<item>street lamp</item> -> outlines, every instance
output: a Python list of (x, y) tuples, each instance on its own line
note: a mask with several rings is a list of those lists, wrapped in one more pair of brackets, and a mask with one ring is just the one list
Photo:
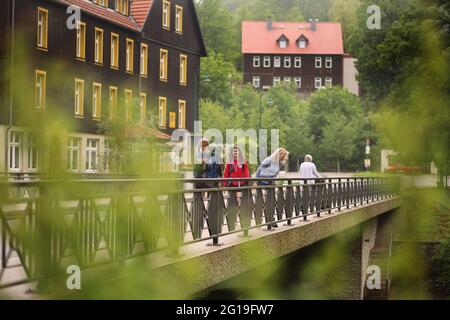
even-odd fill
[[(194, 114), (193, 116), (194, 124), (197, 119), (197, 112), (199, 109), (199, 91), (200, 89), (198, 85), (198, 80), (200, 77), (200, 69), (198, 69), (194, 74)], [(203, 80), (204, 82), (209, 83), (212, 81), (209, 77), (209, 76), (210, 75), (206, 74)]]
[[(264, 91), (260, 93), (259, 110), (259, 121), (258, 136), (258, 151), (260, 147), (259, 146), (260, 145), (259, 136), (262, 125), (262, 105), (263, 97), (265, 96), (265, 92)], [(273, 102), (272, 98), (269, 98), (268, 102), (267, 100), (267, 105), (270, 106), (274, 105), (273, 104)], [(258, 153), (258, 157), (259, 159), (259, 155)]]
[[(260, 94), (259, 109), (259, 126), (258, 131), (261, 130), (262, 124), (262, 102), (264, 95), (265, 97), (265, 92), (263, 92)], [(270, 106), (274, 105), (273, 104), (273, 102), (272, 98), (269, 98), (268, 102), (267, 100), (267, 105)]]

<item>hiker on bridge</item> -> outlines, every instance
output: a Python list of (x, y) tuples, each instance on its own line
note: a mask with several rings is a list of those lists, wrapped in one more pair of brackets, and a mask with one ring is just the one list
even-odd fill
[[(241, 149), (238, 145), (233, 145), (229, 151), (228, 157), (226, 165), (224, 172), (224, 178), (250, 178), (249, 168), (248, 163), (245, 159), (244, 155)], [(248, 184), (247, 181), (229, 181), (225, 180), (223, 184), (225, 188), (226, 187), (236, 187), (245, 186)]]
[[(312, 155), (308, 154), (304, 157), (304, 162), (300, 165), (299, 174), (300, 179), (308, 179), (321, 178), (321, 177), (317, 171), (316, 166), (312, 161), (313, 161)], [(313, 180), (308, 180), (308, 184), (312, 184), (316, 182)]]
[[(272, 179), (277, 177), (280, 171), (281, 167), (286, 165), (289, 153), (285, 148), (279, 148), (270, 156), (263, 160), (257, 170), (256, 178), (268, 178)], [(264, 181), (262, 180), (257, 183), (260, 186), (264, 186), (273, 185), (275, 181), (268, 180), (270, 181)], [(262, 190), (264, 198), (268, 197), (267, 196), (267, 190)], [(269, 226), (278, 227), (277, 223), (273, 223)], [(275, 214), (275, 212), (272, 213)]]
[[(197, 162), (194, 166), (194, 178), (203, 179), (216, 179), (222, 177), (222, 167), (221, 154), (222, 150), (221, 146), (217, 145), (210, 145), (208, 139), (204, 138), (198, 143), (196, 152)], [(200, 189), (205, 188), (212, 188), (217, 187), (217, 182), (212, 182), (205, 181), (201, 182), (196, 182), (195, 187)]]
[[(286, 165), (289, 153), (285, 148), (279, 148), (270, 156), (263, 160), (257, 170), (256, 174), (256, 178), (276, 178), (280, 171), (281, 167)], [(258, 185), (272, 185), (274, 181), (258, 181)]]

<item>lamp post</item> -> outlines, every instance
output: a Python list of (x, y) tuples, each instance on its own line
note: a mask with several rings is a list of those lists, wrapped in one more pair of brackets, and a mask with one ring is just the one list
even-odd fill
[[(192, 128), (193, 132), (191, 134), (191, 138), (192, 146), (194, 146), (192, 150), (193, 153), (194, 152), (194, 156), (195, 156), (195, 152), (193, 150), (194, 150), (195, 146), (194, 145), (196, 140), (195, 131), (195, 121), (199, 119), (196, 118), (199, 116), (199, 93), (200, 89), (199, 85), (200, 73), (200, 69), (196, 69), (198, 70), (194, 73), (194, 94), (193, 123), (192, 121), (193, 126)], [(203, 80), (204, 82), (209, 83), (212, 81), (209, 77), (207, 73)]]
[[(265, 92), (263, 90), (260, 94), (259, 109), (259, 120), (258, 137), (258, 149), (259, 151), (259, 147), (260, 143), (259, 140), (259, 136), (262, 125), (262, 107), (263, 97), (265, 96)], [(273, 104), (273, 101), (270, 97), (268, 101), (267, 100), (267, 105), (270, 106), (274, 105)], [(258, 159), (259, 157), (259, 152), (258, 154)], [(260, 160), (259, 162), (261, 162)]]
[[(194, 74), (194, 87), (195, 85), (194, 92), (194, 114), (193, 116), (194, 124), (197, 119), (198, 115), (197, 114), (197, 110), (199, 114), (199, 94), (200, 88), (198, 84), (198, 80), (200, 77), (200, 69), (198, 69)], [(206, 74), (203, 80), (203, 81), (207, 83), (211, 82), (211, 80), (208, 75), (209, 74)]]

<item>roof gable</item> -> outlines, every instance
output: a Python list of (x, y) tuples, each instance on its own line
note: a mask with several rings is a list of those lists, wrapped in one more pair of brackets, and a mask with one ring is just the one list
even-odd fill
[(133, 0), (131, 3), (131, 14), (136, 22), (141, 30), (148, 16), (153, 3), (154, 3), (154, 0)]

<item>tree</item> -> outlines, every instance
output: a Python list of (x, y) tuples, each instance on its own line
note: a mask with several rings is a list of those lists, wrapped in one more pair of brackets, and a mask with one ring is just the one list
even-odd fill
[(329, 11), (329, 17), (331, 21), (341, 22), (343, 30), (344, 45), (344, 49), (348, 47), (350, 41), (350, 37), (354, 30), (357, 26), (358, 22), (358, 10), (361, 5), (361, 0), (333, 0), (331, 7)]
[(300, 7), (299, 6), (295, 6), (291, 8), (288, 13), (283, 20), (285, 20), (291, 22), (298, 22), (305, 21), (305, 19), (302, 12)]
[(229, 119), (226, 109), (219, 103), (208, 100), (201, 100), (200, 105), (200, 119), (202, 122), (202, 126), (203, 130), (205, 130), (213, 128), (218, 129), (224, 133), (225, 133), (225, 130), (231, 127), (230, 124), (231, 119)]
[[(346, 90), (339, 87), (334, 87), (320, 90), (312, 95), (309, 101), (308, 111), (305, 119), (309, 126), (310, 131), (308, 136), (310, 136), (314, 144), (311, 153), (317, 153), (316, 159), (321, 159), (320, 167), (325, 168), (336, 161), (353, 159), (357, 163), (362, 163), (362, 159), (357, 159), (356, 156), (358, 141), (363, 141), (365, 137), (363, 130), (364, 119), (361, 105), (358, 98), (350, 93)], [(345, 168), (349, 168), (348, 162)]]
[(235, 27), (232, 14), (224, 5), (221, 0), (200, 0), (196, 2), (196, 8), (203, 36), (208, 52), (214, 51), (214, 52), (222, 54), (226, 60), (237, 64), (238, 58), (240, 57), (239, 42), (240, 35)]
[(202, 99), (214, 101), (218, 102), (226, 107), (230, 107), (233, 102), (233, 84), (239, 81), (240, 77), (233, 64), (225, 60), (222, 54), (217, 54), (214, 52), (210, 52), (208, 57), (201, 59), (201, 68), (200, 79), (204, 80), (207, 76), (211, 82), (200, 81), (200, 94)]
[(426, 3), (411, 0), (402, 2), (402, 6), (388, 2), (380, 1), (383, 6), (382, 30), (359, 29), (354, 44), (360, 78), (360, 83), (367, 94), (366, 100), (379, 111), (374, 117), (378, 134), (384, 147), (396, 150), (403, 162), (428, 163), (434, 161), (438, 168), (441, 176), (449, 173), (450, 163), (450, 110), (449, 106), (450, 96), (450, 78), (449, 53), (450, 33), (448, 13), (450, 7), (440, 0), (431, 0)]
[[(367, 23), (368, 15), (366, 11), (369, 6), (374, 2), (370, 0), (362, 0), (361, 6), (359, 7), (357, 28), (354, 28), (350, 38), (349, 52), (358, 59), (357, 66), (359, 75), (358, 80), (364, 92), (366, 100), (373, 106), (378, 104), (382, 99), (388, 95), (391, 90), (392, 86), (401, 75), (404, 65), (410, 61), (410, 58), (417, 48), (415, 39), (419, 36), (416, 24), (417, 20), (414, 16), (420, 16), (422, 13), (420, 9), (415, 9), (414, 0), (400, 0), (396, 1), (384, 0), (377, 1), (377, 5), (381, 8), (381, 29), (377, 30), (371, 30), (367, 28)], [(398, 35), (396, 40), (392, 41), (394, 36), (391, 31), (394, 24), (397, 24), (397, 31), (393, 33)], [(399, 19), (407, 11), (408, 19), (405, 15), (404, 23), (398, 23)]]
[(328, 116), (328, 124), (323, 130), (323, 138), (320, 146), (321, 154), (325, 155), (330, 159), (336, 160), (337, 164), (337, 172), (340, 172), (340, 161), (347, 161), (351, 159), (356, 150), (357, 140), (361, 138), (359, 134), (361, 124), (355, 123), (356, 119), (349, 119), (338, 113), (335, 113)]

